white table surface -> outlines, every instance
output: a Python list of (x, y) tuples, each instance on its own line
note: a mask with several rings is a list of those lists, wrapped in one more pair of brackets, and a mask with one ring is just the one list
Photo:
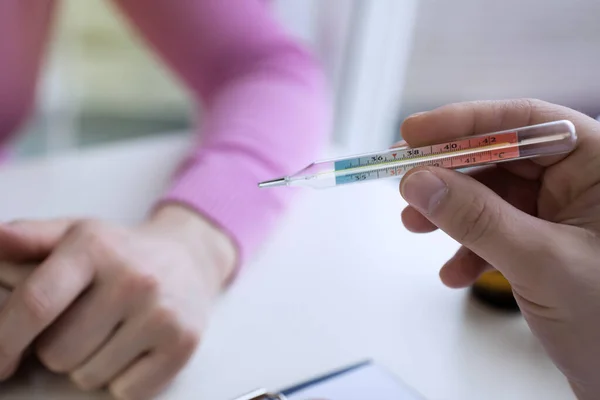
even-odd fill
[[(453, 291), (442, 286), (437, 275), (439, 267), (458, 246), (443, 234), (417, 235), (407, 232), (399, 222), (403, 204), (395, 183), (389, 181), (321, 191), (306, 190), (269, 241), (219, 303), (201, 349), (183, 373), (161, 398), (172, 400), (187, 399), (227, 400), (261, 385), (276, 389), (369, 357), (382, 364), (429, 400), (562, 399), (574, 399), (563, 377), (550, 362), (520, 316), (494, 312), (472, 301), (466, 291)], [(175, 137), (147, 140), (19, 164), (0, 170), (0, 219), (70, 215), (93, 216), (128, 222), (138, 221), (167, 182), (170, 173), (187, 146), (187, 139)], [(106, 394), (83, 395), (66, 381), (35, 368), (22, 372), (18, 380), (0, 386), (0, 399), (106, 399)]]

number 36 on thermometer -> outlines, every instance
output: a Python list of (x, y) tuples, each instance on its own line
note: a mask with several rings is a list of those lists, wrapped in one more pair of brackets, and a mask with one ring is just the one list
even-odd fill
[(461, 138), (448, 142), (415, 148), (403, 147), (388, 149), (384, 151), (322, 161), (313, 163), (295, 174), (260, 183), (258, 187), (295, 186), (306, 186), (318, 188), (333, 187), (357, 182), (402, 176), (410, 169), (421, 166), (432, 166), (453, 169), (457, 169), (571, 152), (576, 146), (577, 139), (575, 127), (570, 121), (562, 120), (504, 131)]

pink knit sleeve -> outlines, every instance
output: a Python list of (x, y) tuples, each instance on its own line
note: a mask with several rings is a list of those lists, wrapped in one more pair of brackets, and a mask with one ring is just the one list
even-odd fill
[(323, 73), (309, 52), (284, 32), (271, 15), (267, 2), (259, 0), (114, 0), (129, 17), (150, 44), (184, 82), (202, 107), (202, 123), (198, 130), (198, 145), (191, 151), (162, 200), (181, 202), (207, 217), (232, 237), (238, 247), (240, 260), (244, 260), (256, 250), (290, 200), (292, 189), (259, 190), (256, 185), (260, 181), (295, 172), (313, 160), (324, 141), (329, 127), (330, 109)]

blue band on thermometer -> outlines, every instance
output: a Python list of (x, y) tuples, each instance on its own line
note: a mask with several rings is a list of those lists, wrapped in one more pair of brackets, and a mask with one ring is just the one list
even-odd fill
[(308, 166), (296, 174), (260, 183), (258, 187), (293, 186), (304, 186), (323, 188), (393, 177), (400, 177), (413, 168), (423, 166), (441, 167), (451, 169), (458, 169), (543, 156), (567, 153), (575, 149), (577, 138), (574, 125), (570, 121), (563, 120), (481, 135), (465, 137), (449, 142), (415, 148), (405, 147), (388, 149), (384, 151), (317, 162)]

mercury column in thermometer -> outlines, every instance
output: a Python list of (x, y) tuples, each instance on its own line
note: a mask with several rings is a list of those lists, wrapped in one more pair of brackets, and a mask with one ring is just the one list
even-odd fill
[(293, 175), (259, 183), (260, 188), (283, 186), (306, 186), (318, 188), (324, 188), (392, 177), (401, 177), (413, 168), (423, 166), (432, 166), (453, 169), (459, 169), (544, 156), (568, 153), (575, 148), (577, 139), (575, 127), (570, 121), (563, 120), (481, 135), (465, 137), (444, 143), (414, 148), (406, 147), (394, 148), (379, 152), (316, 162)]

